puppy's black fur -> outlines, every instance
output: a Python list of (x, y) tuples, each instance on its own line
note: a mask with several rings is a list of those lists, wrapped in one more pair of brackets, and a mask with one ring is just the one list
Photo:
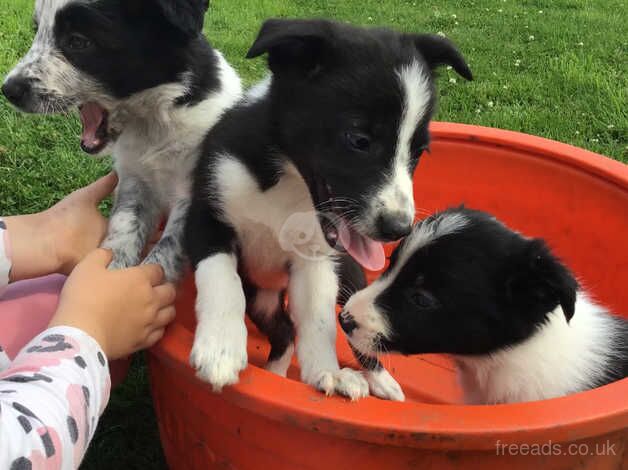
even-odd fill
[(204, 14), (208, 4), (201, 0), (179, 0), (174, 2), (162, 0), (100, 0), (92, 3), (73, 2), (58, 11), (54, 25), (54, 39), (58, 48), (74, 66), (95, 78), (106, 87), (108, 93), (119, 99), (125, 98), (135, 93), (166, 83), (178, 83), (181, 75), (184, 71), (190, 79), (188, 94), (177, 99), (179, 104), (196, 104), (221, 86), (217, 77), (216, 59), (207, 40), (201, 34)]

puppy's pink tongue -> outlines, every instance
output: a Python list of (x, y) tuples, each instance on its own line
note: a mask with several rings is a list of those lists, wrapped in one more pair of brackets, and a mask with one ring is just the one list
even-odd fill
[(385, 254), (383, 244), (373, 240), (360, 234), (341, 221), (340, 226), (338, 231), (340, 240), (346, 251), (362, 266), (366, 269), (372, 271), (378, 271), (384, 268), (385, 262)]
[(98, 132), (105, 119), (105, 111), (101, 106), (93, 102), (88, 102), (81, 106), (80, 111), (80, 116), (83, 128), (81, 139), (82, 146), (86, 149), (97, 149), (102, 143), (102, 137), (98, 135)]

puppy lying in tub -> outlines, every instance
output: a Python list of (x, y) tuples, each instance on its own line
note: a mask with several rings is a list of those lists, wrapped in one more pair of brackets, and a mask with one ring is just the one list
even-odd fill
[(546, 399), (594, 388), (628, 376), (628, 321), (613, 315), (589, 299), (572, 274), (551, 252), (543, 240), (527, 238), (511, 230), (489, 214), (465, 208), (457, 208), (438, 213), (416, 225), (412, 232), (394, 252), (388, 269), (376, 282), (351, 297), (339, 317), (341, 325), (366, 373), (372, 392), (383, 398), (404, 400), (403, 392), (377, 360), (378, 351), (391, 351), (404, 354), (445, 353), (453, 355), (466, 402), (470, 404), (510, 403)]

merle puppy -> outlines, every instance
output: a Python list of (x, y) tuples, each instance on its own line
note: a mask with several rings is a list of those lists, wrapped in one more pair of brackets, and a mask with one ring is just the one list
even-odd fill
[(83, 127), (80, 147), (89, 154), (112, 153), (120, 180), (108, 234), (103, 246), (113, 250), (114, 256), (111, 268), (121, 268), (138, 264), (148, 236), (155, 230), (162, 215), (171, 214), (163, 236), (149, 255), (145, 262), (162, 264), (168, 280), (177, 280), (181, 271), (183, 256), (182, 242), (183, 220), (189, 204), (193, 168), (196, 163), (204, 136), (226, 110), (241, 97), (241, 85), (237, 75), (220, 54), (212, 48), (201, 33), (208, 0), (36, 0), (34, 18), (36, 35), (31, 49), (6, 78), (2, 90), (6, 97), (22, 111), (33, 113), (64, 113), (78, 107)]
[[(527, 238), (509, 229), (489, 214), (464, 208), (441, 212), (419, 223), (393, 254), (390, 266), (382, 277), (350, 299), (340, 317), (341, 325), (369, 373), (376, 376), (384, 371), (376, 358), (378, 351), (385, 350), (404, 354), (447, 353), (454, 355), (466, 401), (473, 404), (507, 403), (547, 399), (593, 388), (628, 376), (628, 322), (592, 302), (578, 285), (572, 274), (551, 252), (543, 240)], [(382, 397), (402, 399), (389, 389), (381, 389)]]
[[(395, 240), (409, 233), (415, 216), (412, 176), (421, 154), (429, 145), (428, 125), (437, 100), (432, 70), (447, 63), (469, 80), (472, 76), (462, 56), (449, 41), (438, 36), (403, 34), (381, 29), (365, 29), (323, 20), (268, 20), (248, 53), (249, 59), (267, 53), (272, 76), (253, 89), (208, 135), (198, 168), (186, 232), (186, 248), (195, 269), (198, 325), (190, 361), (202, 377), (217, 389), (235, 382), (247, 363), (245, 309), (270, 340), (272, 348), (267, 368), (284, 376), (293, 354), (294, 324), (299, 337), (296, 348), (303, 381), (323, 391), (356, 398), (368, 395), (368, 384), (357, 371), (339, 368), (335, 347), (336, 327), (334, 310), (338, 292), (337, 253), (345, 251), (366, 268), (380, 269), (385, 261), (381, 242)], [(284, 311), (283, 295), (289, 292), (290, 314)]]

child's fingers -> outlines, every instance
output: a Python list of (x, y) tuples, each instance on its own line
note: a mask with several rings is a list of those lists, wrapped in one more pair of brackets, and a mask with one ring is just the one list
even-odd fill
[(164, 272), (162, 267), (156, 264), (143, 264), (137, 268), (148, 278), (150, 282), (153, 287), (159, 285), (163, 282), (164, 276)]
[(160, 328), (151, 332), (148, 336), (142, 349), (151, 347), (163, 338), (165, 330), (164, 328)]
[(174, 285), (168, 283), (154, 287), (153, 291), (157, 301), (157, 305), (161, 308), (173, 304), (176, 298), (176, 289)]
[(176, 315), (176, 310), (174, 306), (170, 306), (162, 309), (158, 311), (156, 316), (154, 320), (151, 325), (151, 327), (156, 328), (163, 328), (173, 321)]
[(118, 182), (118, 178), (115, 172), (111, 172), (83, 189), (89, 197), (91, 201), (95, 204), (99, 203), (113, 192)]

